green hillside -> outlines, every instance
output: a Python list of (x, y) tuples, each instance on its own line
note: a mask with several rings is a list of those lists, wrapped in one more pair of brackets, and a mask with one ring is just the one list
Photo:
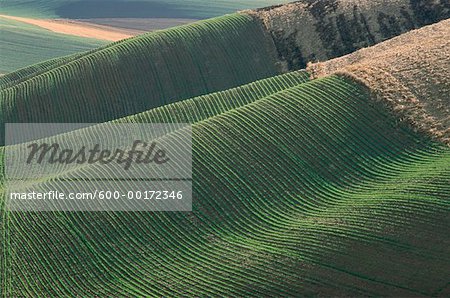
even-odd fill
[[(155, 109), (129, 120), (145, 122), (178, 122), (182, 113), (193, 125), (194, 211), (189, 213), (169, 212), (108, 213), (52, 212), (43, 213), (3, 212), (4, 260), (3, 268), (4, 296), (108, 296), (112, 294), (123, 296), (289, 296), (314, 294), (355, 296), (364, 294), (406, 296), (436, 295), (445, 288), (449, 274), (448, 255), (449, 240), (447, 234), (450, 190), (448, 164), (450, 160), (450, 149), (414, 132), (391, 115), (382, 104), (373, 102), (367, 90), (348, 79), (333, 77), (303, 83), (302, 73), (267, 80), (225, 93), (229, 100), (243, 103), (223, 108), (224, 98), (215, 94)], [(249, 88), (273, 89), (250, 99), (244, 95)], [(182, 131), (166, 134), (162, 141), (174, 142)]]
[[(117, 0), (113, 1), (93, 0), (80, 1), (72, 0), (2, 0), (0, 7), (0, 14), (4, 14), (40, 18), (59, 18), (84, 19), (107, 24), (116, 24), (115, 20), (126, 20), (139, 23), (139, 19), (191, 20), (207, 18), (246, 9), (246, 14), (252, 15), (254, 22), (266, 33), (267, 42), (275, 44), (275, 57), (285, 71), (303, 69), (309, 61), (316, 62), (338, 57), (375, 44), (406, 32), (450, 17), (450, 7), (448, 1), (438, 0), (433, 2), (422, 0), (400, 0), (387, 2), (383, 0), (368, 1), (324, 0), (318, 1), (314, 0), (296, 1), (287, 5), (269, 7), (253, 10), (247, 9), (288, 2), (283, 0), (260, 0), (228, 1), (224, 0), (209, 2), (202, 0), (166, 0), (162, 1), (144, 0)], [(55, 48), (57, 35), (50, 34), (52, 38), (47, 45), (51, 47), (51, 51), (31, 51), (36, 34), (20, 31), (17, 36), (5, 30), (7, 49), (5, 67), (8, 71), (18, 69), (24, 66), (74, 52), (77, 47), (76, 42), (91, 43), (87, 40), (70, 38), (59, 40), (67, 44), (61, 48)], [(47, 37), (49, 31), (42, 35)], [(67, 46), (69, 51), (63, 52)]]
[(108, 46), (99, 50), (79, 56), (67, 63), (26, 79), (0, 91), (0, 105), (2, 120), (2, 125), (7, 122), (75, 122), (98, 123), (133, 114), (167, 103), (237, 86), (277, 74), (274, 47), (260, 26), (250, 16), (234, 14), (188, 25), (144, 35)]
[[(444, 1), (393, 1), (349, 2), (345, 0), (307, 0), (286, 6), (227, 15), (137, 37), (35, 64), (0, 77), (0, 285), (0, 297), (364, 297), (446, 297), (450, 295), (450, 149), (447, 135), (450, 53), (446, 37), (450, 32), (449, 19), (340, 58), (309, 65), (308, 69), (295, 71), (314, 58), (327, 59), (376, 43), (447, 15)], [(12, 211), (8, 204), (8, 167), (16, 165), (6, 154), (25, 154), (24, 146), (5, 146), (6, 123), (92, 123), (89, 128), (65, 132), (69, 145), (86, 146), (98, 135), (115, 140), (126, 137), (112, 128), (111, 123), (192, 123), (192, 167), (193, 203), (191, 212), (59, 211), (40, 212)], [(86, 163), (69, 168), (49, 162), (54, 171), (31, 182), (25, 174), (42, 169), (33, 165), (14, 180), (19, 191), (65, 189), (64, 183), (75, 180), (88, 190), (93, 180), (107, 179), (118, 170), (112, 166)], [(56, 0), (46, 1), (2, 0), (2, 9), (18, 13), (26, 1), (36, 15), (51, 16), (63, 5), (80, 5), (83, 1)], [(173, 125), (157, 138), (158, 143), (180, 150), (191, 128)], [(199, 17), (240, 5), (226, 1), (189, 0)], [(143, 168), (144, 177), (114, 182), (130, 189), (150, 179), (151, 168)], [(176, 0), (151, 5), (179, 4), (181, 13), (190, 13)], [(154, 141), (152, 128), (147, 130), (144, 142)], [(187, 169), (180, 168), (174, 177), (182, 177)], [(139, 1), (116, 1), (134, 6)], [(50, 133), (46, 141), (56, 140)]]
[[(273, 27), (269, 32), (260, 19), (251, 14), (232, 14), (183, 26), (151, 33), (115, 43), (93, 51), (49, 61), (23, 69), (16, 73), (2, 77), (0, 81), (0, 107), (2, 111), (2, 123), (11, 122), (103, 122), (130, 115), (164, 104), (245, 84), (256, 80), (273, 76), (287, 70), (294, 59), (288, 63), (280, 45), (285, 46), (292, 43), (287, 39), (282, 42), (273, 38)], [(355, 42), (354, 48), (365, 46), (357, 42), (366, 33), (362, 31), (361, 35), (353, 35), (346, 42)], [(276, 22), (282, 22), (284, 30), (289, 20), (277, 14)], [(314, 46), (309, 49), (318, 54), (322, 51), (322, 47)], [(342, 52), (329, 52), (326, 57), (330, 58)], [(371, 42), (383, 40), (387, 36), (381, 35)], [(342, 6), (340, 10), (349, 12), (347, 6)], [(272, 15), (281, 8), (273, 10), (268, 9)], [(341, 43), (342, 36), (334, 41)], [(3, 132), (1, 124), (0, 129), (0, 140)], [(400, 34), (404, 28), (395, 33)]]
[(0, 73), (5, 74), (30, 65), (52, 58), (71, 54), (96, 48), (107, 43), (107, 42), (99, 40), (84, 38), (74, 37), (62, 34), (59, 34), (34, 26), (15, 21), (0, 18), (0, 52), (1, 56), (0, 63)]
[[(287, 1), (285, 0), (259, 0), (229, 1), (219, 0), (212, 3), (202, 0), (192, 0), (188, 1), (172, 0), (155, 1), (151, 0), (137, 1), (124, 0), (106, 1), (42, 0), (1, 0), (0, 5), (0, 14), (37, 18), (67, 18), (72, 19), (103, 18), (112, 19), (137, 18), (146, 19), (150, 18), (161, 19), (203, 19), (235, 12), (244, 9), (260, 7)], [(0, 62), (0, 74), (5, 74), (36, 63), (57, 57), (88, 50), (106, 44), (107, 42), (93, 39), (76, 37), (56, 33), (33, 26), (0, 18), (0, 50), (2, 58)]]

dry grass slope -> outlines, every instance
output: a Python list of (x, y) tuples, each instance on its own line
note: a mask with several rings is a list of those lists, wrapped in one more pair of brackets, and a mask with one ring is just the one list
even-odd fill
[(362, 1), (350, 0), (303, 0), (294, 3), (245, 12), (257, 16), (262, 21), (274, 40), (278, 50), (279, 57), (290, 70), (304, 68), (309, 61), (323, 61), (351, 53), (358, 49), (370, 46), (406, 32), (450, 17), (450, 2), (443, 0), (430, 1), (426, 0), (366, 0)]
[(450, 43), (448, 37), (450, 33), (450, 19), (413, 31), (370, 48), (360, 50), (352, 54), (325, 62), (310, 65), (309, 70), (315, 78), (337, 73), (347, 75), (361, 82), (372, 90), (375, 96), (385, 102), (403, 118), (413, 123), (417, 129), (429, 133), (450, 145)]

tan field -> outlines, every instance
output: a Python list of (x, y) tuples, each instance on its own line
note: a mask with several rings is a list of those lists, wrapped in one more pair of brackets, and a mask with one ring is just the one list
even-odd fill
[(335, 73), (347, 75), (369, 87), (373, 92), (377, 99), (384, 101), (403, 118), (413, 123), (416, 128), (429, 133), (450, 145), (450, 78), (447, 73), (450, 68), (450, 39), (450, 20), (446, 20), (439, 23), (415, 30), (370, 48), (360, 50), (346, 56), (321, 63), (310, 64), (308, 68), (315, 78), (329, 75)]
[(36, 19), (2, 15), (0, 17), (25, 23), (34, 25), (58, 33), (82, 37), (111, 41), (116, 41), (135, 36), (142, 33), (142, 31), (124, 29), (120, 29), (108, 26), (94, 24), (64, 19)]

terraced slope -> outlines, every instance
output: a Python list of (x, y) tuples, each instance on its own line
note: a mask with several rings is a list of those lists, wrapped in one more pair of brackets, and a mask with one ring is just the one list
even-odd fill
[(52, 67), (44, 66), (45, 72), (38, 71), (35, 76), (29, 76), (23, 81), (19, 80), (13, 86), (1, 90), (0, 97), (2, 124), (6, 122), (102, 122), (143, 111), (162, 104), (237, 86), (274, 75), (278, 73), (275, 60), (274, 47), (260, 26), (250, 16), (235, 14), (146, 35), (113, 44), (108, 47), (80, 56), (63, 65), (58, 63)]
[(1, 55), (0, 64), (0, 73), (6, 73), (52, 58), (71, 54), (96, 48), (106, 44), (106, 42), (94, 39), (90, 39), (74, 37), (53, 33), (35, 26), (24, 24), (20, 22), (5, 19), (0, 17), (0, 51)]
[[(212, 112), (205, 117), (184, 109), (182, 103), (162, 107), (139, 118), (146, 122), (161, 121), (153, 115), (163, 115), (166, 120), (183, 112), (193, 121), (194, 185), (194, 213), (58, 213), (3, 212), (3, 247), (2, 286), (4, 296), (119, 296), (163, 296), (186, 295), (190, 296), (307, 295), (384, 295), (413, 296), (445, 294), (449, 273), (449, 238), (447, 233), (450, 191), (448, 166), (450, 155), (448, 148), (416, 133), (386, 110), (383, 104), (373, 102), (367, 89), (343, 77), (329, 77), (291, 87), (234, 109), (221, 109), (222, 100), (207, 97), (197, 99), (197, 106), (210, 99), (203, 110)], [(165, 135), (166, 142), (174, 142), (181, 131)]]
[(312, 64), (308, 68), (314, 77), (323, 77), (334, 73), (338, 73), (352, 77), (370, 88), (376, 95), (378, 99), (384, 102), (402, 118), (405, 118), (418, 129), (430, 134), (450, 145), (450, 78), (448, 74), (450, 69), (450, 23), (450, 19), (405, 34), (370, 48), (361, 50), (349, 55), (322, 63)]

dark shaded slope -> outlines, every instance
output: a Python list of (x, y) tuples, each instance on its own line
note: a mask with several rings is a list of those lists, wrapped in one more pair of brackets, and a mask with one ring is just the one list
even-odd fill
[(427, 0), (368, 0), (363, 1), (341, 0), (304, 0), (289, 4), (261, 9), (248, 12), (260, 18), (272, 36), (276, 45), (280, 59), (286, 63), (287, 70), (303, 69), (309, 61), (323, 61), (350, 53), (358, 49), (370, 46), (416, 28), (437, 22), (450, 17), (450, 2), (446, 0), (431, 1)]
[[(99, 134), (107, 133), (111, 126), (111, 122), (116, 123), (193, 123), (204, 120), (243, 106), (262, 98), (309, 81), (310, 74), (305, 71), (297, 71), (253, 82), (245, 85), (230, 89), (192, 98), (155, 108), (136, 114), (95, 125), (88, 129), (94, 129)], [(33, 140), (46, 137), (53, 136), (52, 130), (40, 131), (36, 130), (33, 136)], [(16, 133), (16, 138), (20, 142), (32, 141), (27, 134), (26, 136)], [(58, 133), (72, 133), (62, 130), (57, 130)], [(87, 126), (80, 124), (79, 129)], [(78, 135), (79, 131), (72, 132)], [(80, 119), (84, 115), (78, 115)], [(176, 125), (173, 129), (178, 129)]]

